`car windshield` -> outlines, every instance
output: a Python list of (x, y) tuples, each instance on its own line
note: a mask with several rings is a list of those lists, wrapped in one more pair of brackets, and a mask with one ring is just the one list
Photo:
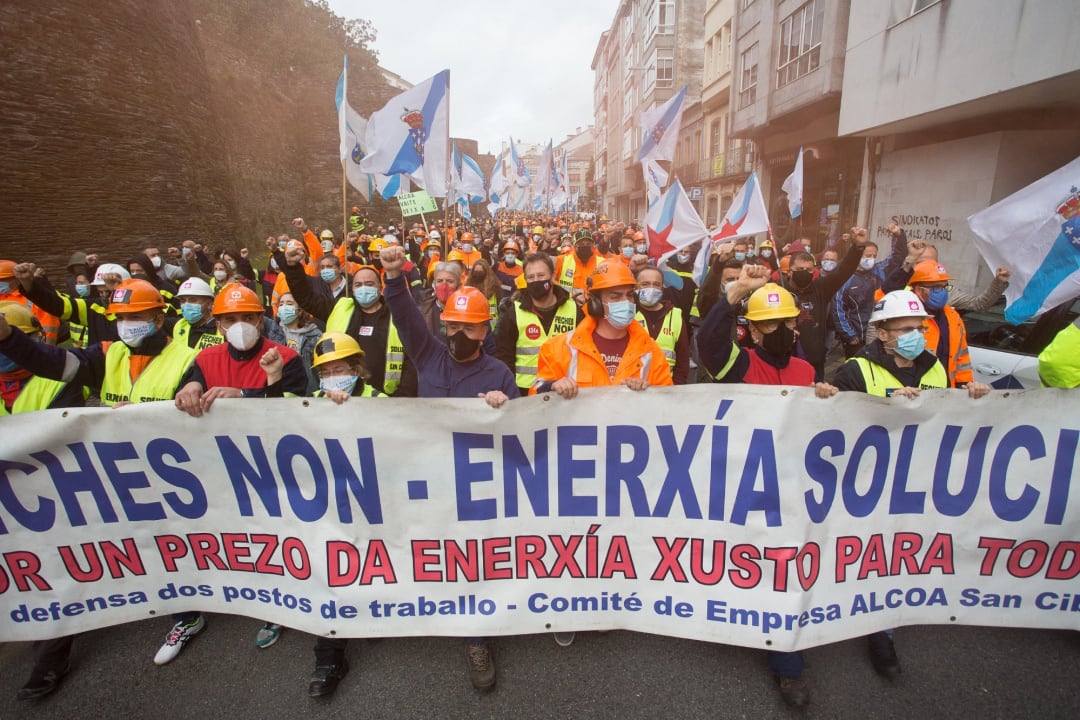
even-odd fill
[(1010, 325), (1004, 318), (1004, 300), (988, 309), (980, 311), (970, 311), (963, 314), (969, 345), (1037, 356), (1049, 343), (1060, 330), (1076, 319), (1080, 312), (1080, 296), (1064, 303), (1048, 311), (1039, 317), (1019, 325)]

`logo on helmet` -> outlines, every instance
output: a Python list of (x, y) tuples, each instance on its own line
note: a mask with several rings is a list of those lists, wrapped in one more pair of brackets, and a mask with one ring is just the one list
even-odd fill
[(236, 300), (238, 301), (242, 299), (242, 293), (238, 290), (234, 290), (230, 292), (229, 296), (231, 300)]
[(921, 308), (918, 302), (913, 300), (908, 301), (909, 310), (916, 312), (920, 312)]
[(468, 304), (468, 297), (464, 295), (459, 295), (455, 301), (455, 308), (462, 310), (466, 309)]
[(766, 301), (769, 306), (780, 306), (780, 297), (779, 293), (772, 292), (767, 294), (767, 299)]
[(131, 298), (132, 290), (128, 288), (118, 288), (114, 290), (112, 297), (112, 302), (119, 304), (128, 304)]

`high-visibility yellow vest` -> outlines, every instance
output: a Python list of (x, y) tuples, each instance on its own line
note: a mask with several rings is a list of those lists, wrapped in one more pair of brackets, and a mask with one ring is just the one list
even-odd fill
[[(392, 319), (388, 327), (383, 388), (383, 392), (389, 395), (394, 393), (401, 381), (404, 366), (405, 350)], [(339, 332), (346, 333), (352, 317), (356, 309), (356, 301), (350, 297), (345, 297), (337, 301), (326, 323), (326, 332)]]
[(515, 364), (516, 385), (521, 388), (531, 387), (536, 379), (540, 348), (550, 337), (575, 329), (577, 322), (577, 306), (572, 298), (567, 298), (557, 309), (551, 325), (550, 332), (545, 332), (539, 316), (531, 311), (523, 309), (519, 301), (514, 302), (517, 327), (517, 338)]
[[(889, 391), (905, 387), (898, 379), (884, 368), (863, 357), (856, 357), (848, 362), (855, 361), (862, 373), (868, 394), (887, 398)], [(936, 389), (947, 388), (949, 385), (946, 371), (939, 360), (920, 378), (918, 388), (923, 389)]]
[(5, 416), (48, 409), (57, 396), (63, 391), (67, 384), (63, 381), (54, 380), (34, 375), (22, 388), (9, 413), (3, 402), (0, 402), (0, 416)]
[[(683, 325), (681, 308), (672, 307), (665, 317), (658, 334), (654, 339), (662, 350), (670, 369), (674, 369), (676, 362), (676, 347), (680, 338)], [(640, 325), (648, 331), (647, 321), (643, 313), (638, 312), (635, 318)]]
[(168, 343), (159, 355), (153, 358), (133, 383), (130, 374), (130, 350), (123, 342), (112, 342), (106, 352), (106, 366), (101, 391), (101, 398), (104, 405), (110, 406), (123, 402), (147, 402), (173, 399), (181, 379), (196, 357), (197, 352), (186, 344), (173, 341)]

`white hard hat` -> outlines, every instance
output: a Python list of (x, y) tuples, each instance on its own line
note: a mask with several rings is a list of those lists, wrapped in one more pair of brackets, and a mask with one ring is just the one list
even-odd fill
[(204, 281), (196, 277), (190, 277), (183, 282), (175, 294), (178, 297), (187, 296), (214, 297), (214, 293), (210, 286)]
[(891, 319), (906, 317), (917, 317), (924, 318), (929, 316), (926, 312), (920, 299), (912, 292), (908, 290), (897, 290), (887, 294), (875, 305), (868, 322), (872, 324)]
[(396, 245), (401, 244), (397, 236), (389, 233), (383, 236), (383, 240), (387, 243), (392, 245)]
[(105, 286), (104, 274), (116, 274), (120, 276), (122, 280), (127, 280), (131, 278), (129, 271), (120, 265), (112, 263), (106, 263), (98, 267), (91, 285), (98, 286)]
[(439, 231), (437, 230), (432, 230), (430, 233), (430, 237), (436, 239), (441, 239), (441, 235)]

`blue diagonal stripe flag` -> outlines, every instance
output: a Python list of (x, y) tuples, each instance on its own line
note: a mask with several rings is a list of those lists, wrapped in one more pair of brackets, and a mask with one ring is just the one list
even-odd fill
[(663, 104), (640, 114), (638, 124), (643, 130), (644, 134), (638, 157), (640, 163), (648, 159), (673, 161), (680, 128), (687, 86), (683, 85), (679, 92)]
[(449, 69), (444, 71), (396, 96), (369, 118), (365, 141), (366, 154), (361, 163), (361, 171), (385, 175), (405, 175), (433, 197), (446, 197), (449, 172)]

